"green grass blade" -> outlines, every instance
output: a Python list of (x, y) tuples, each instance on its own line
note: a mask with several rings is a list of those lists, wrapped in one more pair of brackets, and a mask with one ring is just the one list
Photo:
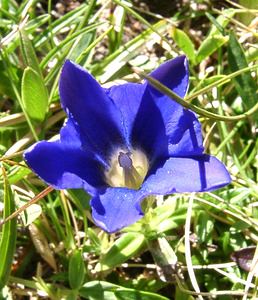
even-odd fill
[(79, 289), (82, 285), (84, 280), (85, 272), (85, 268), (83, 259), (81, 251), (77, 250), (75, 250), (73, 254), (71, 256), (69, 262), (69, 268), (68, 273), (69, 279), (69, 283), (72, 289)]
[(168, 300), (168, 298), (160, 295), (148, 292), (138, 290), (134, 289), (125, 288), (108, 282), (102, 281), (90, 281), (83, 286), (79, 291), (80, 295), (88, 299), (95, 300), (108, 300), (106, 299), (115, 300), (117, 299), (122, 300)]
[(43, 14), (29, 21), (24, 27), (26, 33), (31, 33), (33, 32), (43, 25), (47, 22), (48, 22), (51, 17), (49, 14)]
[[(0, 256), (1, 260), (0, 267), (0, 290), (7, 284), (9, 276), (11, 271), (11, 267), (13, 260), (13, 256), (15, 251), (16, 241), (17, 222), (16, 218), (14, 218), (3, 225), (2, 230), (0, 245)], [(8, 181), (6, 177), (4, 177), (4, 219), (10, 215), (15, 211), (15, 204), (13, 195)]]
[(27, 66), (33, 69), (38, 75), (42, 76), (38, 61), (36, 54), (33, 48), (32, 44), (25, 31), (21, 30), (20, 33), (21, 48), (24, 62), (26, 65)]
[(229, 22), (230, 18), (232, 18), (233, 17), (235, 13), (234, 9), (228, 9), (223, 11), (223, 15), (220, 15), (216, 20), (216, 27), (214, 24), (212, 27), (210, 32), (201, 45), (197, 52), (196, 62), (199, 63), (216, 51), (218, 49), (227, 42), (228, 38), (228, 37), (225, 36), (218, 30), (217, 25), (221, 28), (225, 28)]
[[(236, 88), (238, 92), (242, 98), (245, 108), (249, 109), (257, 103), (258, 99), (256, 91), (257, 89), (257, 85), (251, 75), (250, 71), (241, 74), (233, 79)], [(248, 66), (244, 51), (238, 41), (234, 33), (235, 32), (231, 32), (229, 36), (228, 51), (228, 57), (229, 65), (231, 72), (234, 72), (244, 68), (249, 67)]]
[[(23, 31), (27, 33), (25, 34), (32, 34), (48, 21), (50, 17), (50, 15), (46, 14), (39, 16), (29, 21), (27, 22), (29, 23), (24, 24)], [(19, 43), (19, 32), (14, 32), (12, 36), (5, 45), (6, 50), (9, 54), (14, 53), (15, 49), (18, 47)], [(1, 21), (0, 28), (3, 24), (3, 22)]]
[(1, 0), (0, 4), (3, 9), (7, 11), (8, 11), (9, 7), (9, 0)]
[(56, 35), (61, 30), (65, 27), (80, 21), (80, 17), (84, 14), (87, 9), (87, 5), (82, 4), (77, 8), (66, 14), (51, 24), (51, 27), (47, 27), (43, 32), (44, 33), (40, 34), (38, 38), (35, 38), (35, 48), (36, 48), (40, 47), (50, 39), (52, 35)]
[[(113, 53), (106, 58), (103, 62), (98, 64), (97, 66), (93, 68), (92, 73), (95, 75), (99, 75), (98, 80), (102, 83), (107, 82), (113, 76), (123, 67), (126, 65), (129, 60), (136, 56), (137, 52), (139, 52), (141, 48), (145, 45), (147, 40), (150, 40), (157, 35), (151, 29), (147, 29), (139, 35), (130, 41)], [(161, 36), (167, 29), (168, 24), (164, 21), (160, 21), (153, 25), (156, 33), (158, 31)]]
[(96, 271), (101, 271), (110, 269), (118, 265), (119, 265), (127, 260), (140, 250), (140, 249), (143, 245), (145, 241), (145, 238), (143, 234), (135, 233), (127, 233), (123, 235), (118, 239), (116, 241), (112, 246), (102, 258), (99, 263), (96, 267)]
[(41, 62), (40, 65), (42, 68), (43, 69), (47, 66), (48, 62), (54, 58), (54, 56), (68, 44), (72, 42), (78, 37), (82, 36), (86, 33), (91, 32), (97, 29), (101, 24), (102, 23), (96, 23), (98, 24), (94, 24), (75, 32), (62, 41), (59, 45), (52, 49), (47, 55)]

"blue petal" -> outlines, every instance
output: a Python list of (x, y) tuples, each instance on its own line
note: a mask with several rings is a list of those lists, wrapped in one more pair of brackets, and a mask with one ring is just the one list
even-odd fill
[[(151, 86), (150, 84), (146, 83), (146, 89), (141, 101), (135, 121), (133, 132), (133, 137), (135, 141), (140, 141), (147, 153), (150, 153), (154, 161), (157, 157), (176, 156), (190, 156), (199, 155), (203, 153), (201, 126), (197, 118), (193, 112), (186, 110), (180, 105), (168, 97), (164, 95)], [(189, 74), (186, 56), (182, 56), (169, 61), (163, 64), (150, 75), (155, 78), (179, 95), (183, 98), (188, 88), (188, 82)]]
[(231, 179), (226, 169), (222, 163), (214, 157), (207, 155), (203, 155), (196, 158), (170, 158), (166, 161), (161, 162), (151, 173), (138, 191), (125, 188), (108, 188), (101, 193), (95, 196), (91, 201), (93, 219), (97, 225), (109, 233), (118, 231), (122, 228), (132, 224), (138, 220), (143, 216), (140, 205), (142, 200), (149, 195), (164, 195), (176, 192), (197, 192), (208, 191), (222, 187), (229, 183)]
[(98, 161), (94, 160), (91, 154), (81, 150), (80, 148), (72, 147), (59, 141), (53, 142), (42, 141), (35, 144), (25, 151), (24, 158), (27, 163), (38, 176), (56, 189), (79, 188), (84, 188), (90, 193), (95, 194), (95, 188), (102, 187), (106, 185), (102, 177), (102, 167)]
[[(189, 83), (189, 77), (188, 62), (186, 57), (184, 56), (179, 56), (174, 59), (168, 61), (159, 66), (156, 70), (151, 73), (150, 76), (151, 76), (172, 90), (179, 96), (183, 98), (185, 95), (187, 91)], [(156, 94), (160, 93), (159, 91), (155, 90), (156, 89), (150, 86), (150, 89), (153, 89)]]
[[(203, 153), (201, 126), (198, 120), (193, 112), (185, 110), (182, 106), (156, 90), (147, 83), (143, 84), (136, 84), (131, 83), (112, 87), (106, 91), (109, 97), (111, 97), (123, 116), (126, 132), (127, 143), (137, 147), (143, 148), (152, 162), (158, 157), (177, 156), (188, 156), (199, 155)], [(189, 75), (187, 61), (184, 55), (163, 64), (156, 70), (151, 75), (160, 81), (182, 97), (185, 95), (188, 87), (188, 77)]]
[(140, 206), (140, 202), (144, 197), (141, 191), (138, 191), (125, 188), (107, 188), (104, 193), (94, 197), (91, 201), (92, 211), (92, 215), (95, 223), (100, 227), (106, 231), (110, 233), (120, 230), (122, 228), (132, 224), (138, 220), (143, 216)]
[(83, 147), (82, 142), (82, 140), (80, 130), (78, 125), (74, 120), (72, 116), (70, 116), (67, 120), (63, 127), (61, 128), (60, 133), (60, 138), (61, 142), (68, 145), (68, 146), (75, 147), (79, 147), (79, 148)]
[(196, 116), (192, 111), (186, 110), (181, 107), (171, 117), (162, 115), (165, 120), (166, 124), (166, 130), (168, 137), (169, 135), (168, 142), (169, 146), (168, 150), (169, 156), (177, 156), (184, 157), (201, 155), (204, 151), (202, 135), (201, 125)]
[(172, 157), (165, 161), (161, 161), (156, 167), (152, 169), (151, 173), (144, 182), (141, 189), (148, 193), (165, 195), (166, 194), (188, 192), (199, 192), (215, 190), (228, 184), (231, 182), (230, 176), (224, 165), (219, 160), (212, 156), (207, 155), (203, 155), (195, 158), (188, 158)]
[(159, 109), (156, 104), (155, 101), (147, 88), (147, 84), (141, 84), (129, 83), (112, 87), (107, 92), (108, 96), (112, 98), (112, 99), (123, 115), (124, 125), (126, 129), (126, 140), (128, 145), (137, 148), (142, 148), (148, 156), (150, 160), (154, 160), (157, 156), (168, 156), (168, 137), (165, 131), (165, 124)]
[(82, 143), (89, 149), (90, 147), (92, 151), (96, 152), (105, 159), (112, 150), (113, 147), (124, 143), (124, 131), (122, 117), (119, 111), (111, 100), (107, 96), (102, 88), (90, 74), (80, 66), (75, 64), (70, 61), (66, 61), (62, 70), (59, 87), (62, 106), (68, 115), (73, 117), (77, 124), (80, 130), (80, 136)]
[(127, 83), (125, 84), (112, 86), (112, 87), (106, 90), (107, 95), (112, 99), (117, 107), (120, 111), (123, 118), (124, 126), (125, 130), (125, 134), (127, 145), (131, 145), (131, 136), (132, 130), (138, 110), (142, 100), (146, 87), (146, 85), (134, 83)]

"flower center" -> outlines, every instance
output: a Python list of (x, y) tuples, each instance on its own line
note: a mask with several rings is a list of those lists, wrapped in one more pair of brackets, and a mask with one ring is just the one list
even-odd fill
[(105, 173), (106, 182), (113, 187), (127, 187), (133, 189), (139, 189), (148, 171), (149, 167), (148, 160), (146, 156), (143, 152), (139, 150), (135, 150), (129, 151), (120, 149), (112, 155), (110, 163), (110, 167)]

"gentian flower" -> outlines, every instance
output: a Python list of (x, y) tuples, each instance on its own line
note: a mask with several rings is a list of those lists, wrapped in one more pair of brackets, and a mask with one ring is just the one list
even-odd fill
[[(214, 157), (203, 153), (201, 126), (195, 114), (180, 105), (154, 88), (146, 80), (143, 84), (131, 83), (115, 85), (107, 89), (102, 87), (86, 70), (67, 59), (61, 73), (59, 89), (62, 106), (66, 113), (68, 118), (66, 123), (60, 132), (60, 139), (52, 142), (42, 141), (33, 145), (25, 152), (24, 157), (27, 163), (37, 175), (56, 189), (84, 188), (92, 197), (91, 201), (92, 215), (95, 223), (107, 232), (114, 232), (139, 220), (143, 215), (141, 208), (141, 201), (150, 195), (165, 195), (173, 193), (196, 192), (210, 191), (227, 185), (231, 180), (227, 170), (221, 162)], [(188, 88), (189, 73), (187, 60), (185, 56), (180, 56), (163, 64), (150, 75), (175, 92), (179, 97), (184, 97)]]

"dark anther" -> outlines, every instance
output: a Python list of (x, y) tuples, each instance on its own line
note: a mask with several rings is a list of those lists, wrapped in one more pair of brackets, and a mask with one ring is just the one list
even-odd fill
[(119, 152), (118, 159), (119, 164), (122, 168), (127, 169), (131, 169), (133, 165), (132, 160), (129, 155), (130, 155), (130, 152), (125, 153), (121, 152)]

